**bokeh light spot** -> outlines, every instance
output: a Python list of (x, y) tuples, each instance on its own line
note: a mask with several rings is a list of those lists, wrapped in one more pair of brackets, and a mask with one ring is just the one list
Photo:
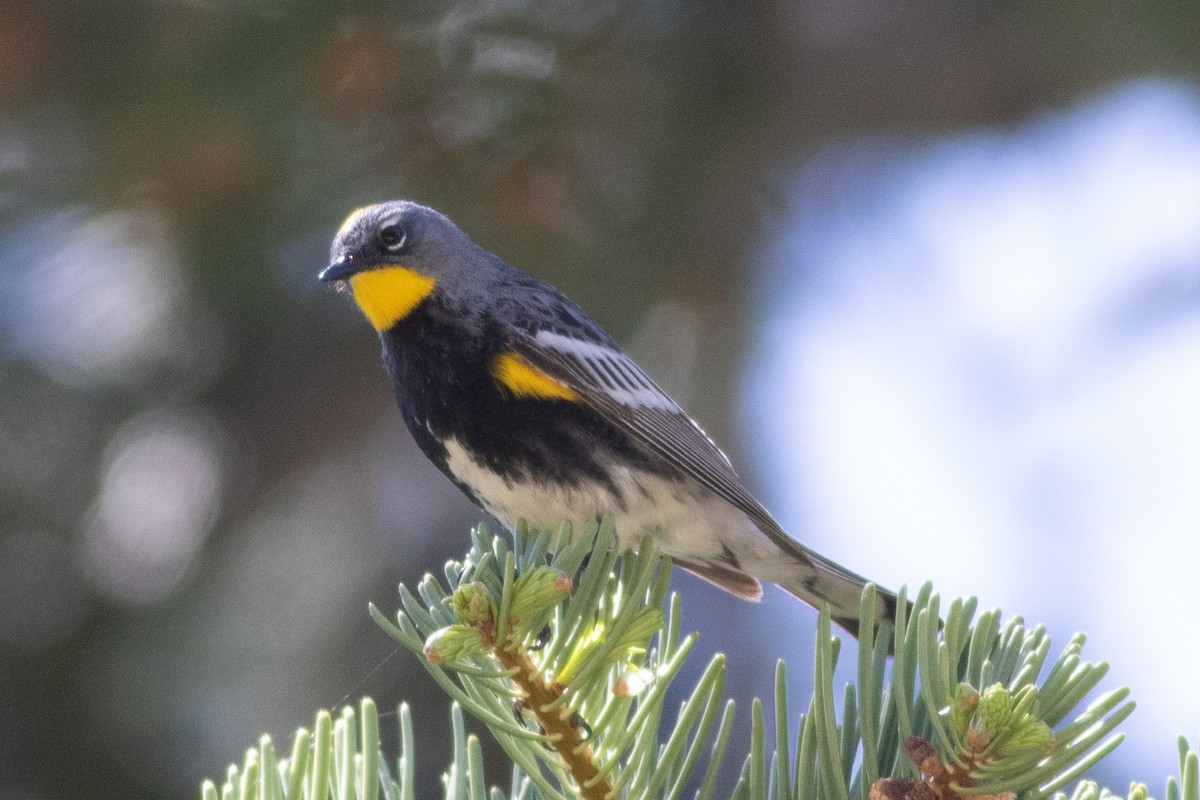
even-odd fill
[(194, 301), (186, 294), (165, 218), (150, 207), (89, 217), (82, 210), (59, 210), (43, 217), (23, 243), (22, 252), (5, 253), (14, 260), (13, 274), (0, 303), (0, 322), (8, 326), (15, 349), (37, 367), (67, 387), (80, 388), (111, 386), (196, 385), (213, 373), (215, 332), (202, 330)]
[(145, 604), (159, 601), (171, 594), (187, 573), (195, 555), (215, 521), (222, 496), (223, 474), (220, 438), (209, 421), (179, 414), (152, 411), (140, 415), (125, 425), (113, 438), (100, 489), (84, 529), (84, 554), (88, 575), (96, 589), (113, 601), (125, 604)]

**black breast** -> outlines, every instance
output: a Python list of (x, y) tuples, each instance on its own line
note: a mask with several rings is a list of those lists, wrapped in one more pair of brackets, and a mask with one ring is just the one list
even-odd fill
[(422, 451), (446, 474), (476, 500), (474, 492), (448, 469), (445, 441), (452, 436), (472, 455), (475, 461), (513, 483), (535, 481), (577, 486), (584, 481), (600, 481), (616, 492), (609, 472), (614, 461), (650, 472), (660, 471), (647, 451), (589, 407), (571, 401), (514, 398), (497, 386), (489, 371), (491, 360), (505, 348), (506, 337), (499, 321), (485, 320), (469, 326), (434, 296), (382, 336), (384, 360), (406, 423)]

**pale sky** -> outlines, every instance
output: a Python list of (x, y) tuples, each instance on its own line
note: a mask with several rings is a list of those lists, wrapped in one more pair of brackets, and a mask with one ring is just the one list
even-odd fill
[(1123, 727), (1130, 735), (1100, 775), (1116, 791), (1139, 779), (1161, 794), (1162, 780), (1177, 769), (1175, 736), (1200, 734), (1200, 683), (1193, 677), (1200, 649), (1196, 615), (1200, 549), (1200, 96), (1184, 85), (1145, 80), (1032, 118), (1015, 128), (901, 140), (882, 137), (834, 144), (815, 156), (794, 182), (792, 216), (763, 262), (763, 321), (743, 404), (767, 504), (791, 533), (851, 568), (893, 588), (930, 579), (945, 597), (975, 594), (981, 603), (1050, 627), (1056, 653), (1077, 629), (1090, 634), (1083, 657), (1113, 663), (1104, 688), (1130, 684), (1139, 708)]

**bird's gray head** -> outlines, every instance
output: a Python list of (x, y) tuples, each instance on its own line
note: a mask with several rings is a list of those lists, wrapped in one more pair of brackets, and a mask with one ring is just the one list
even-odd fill
[(321, 281), (341, 281), (348, 284), (357, 304), (377, 331), (385, 331), (403, 319), (440, 285), (480, 283), (484, 273), (494, 269), (499, 260), (476, 245), (449, 219), (437, 211), (406, 200), (398, 200), (365, 207), (352, 212), (337, 233), (331, 248), (330, 265), (318, 275)]

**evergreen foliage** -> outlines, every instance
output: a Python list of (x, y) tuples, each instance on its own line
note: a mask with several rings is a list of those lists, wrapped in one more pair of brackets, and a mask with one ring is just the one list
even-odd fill
[[(997, 611), (977, 612), (975, 600), (955, 600), (945, 608), (928, 584), (902, 605), (895, 626), (874, 619), (873, 586), (864, 591), (856, 684), (843, 687), (841, 720), (837, 719), (833, 673), (840, 649), (826, 612), (820, 614), (815, 646), (815, 692), (806, 702), (788, 695), (784, 662), (777, 663), (772, 721), (757, 698), (750, 709), (751, 751), (736, 761), (727, 757), (736, 704), (725, 698), (725, 660), (716, 653), (667, 728), (662, 725), (666, 693), (696, 641), (680, 629), (680, 598), (668, 592), (669, 566), (648, 538), (635, 553), (617, 554), (612, 526), (606, 521), (577, 534), (519, 531), (512, 545), (479, 526), (465, 560), (446, 564), (443, 581), (427, 575), (414, 593), (402, 585), (395, 623), (372, 605), (371, 614), (388, 633), (415, 653), (451, 699), (454, 757), (442, 780), (447, 800), (565, 800), (572, 797), (674, 800), (684, 795), (713, 800), (721, 769), (740, 769), (731, 800), (947, 800), (972, 795), (1040, 800), (1107, 800), (1116, 796), (1085, 780), (1063, 791), (1122, 741), (1113, 731), (1134, 709), (1126, 689), (1109, 690), (1081, 711), (1076, 709), (1106, 674), (1107, 664), (1082, 661), (1083, 635), (1075, 635), (1052, 663), (1050, 640), (1043, 627), (1027, 628), (1018, 617), (1002, 625)], [(358, 711), (318, 712), (313, 732), (297, 731), (289, 758), (278, 759), (267, 736), (228, 772), (221, 787), (205, 781), (202, 800), (410, 800), (414, 797), (413, 724), (406, 704), (399, 707), (401, 753), (393, 766), (379, 751), (379, 717), (372, 701), (364, 698)], [(486, 785), (478, 739), (466, 733), (464, 711), (483, 723), (514, 763), (507, 790)], [(1165, 800), (1199, 800), (1196, 751), (1180, 740), (1180, 778), (1168, 782)], [(1147, 788), (1135, 784), (1128, 800), (1147, 800)], [(799, 725), (795, 743), (789, 733), (794, 713)]]

